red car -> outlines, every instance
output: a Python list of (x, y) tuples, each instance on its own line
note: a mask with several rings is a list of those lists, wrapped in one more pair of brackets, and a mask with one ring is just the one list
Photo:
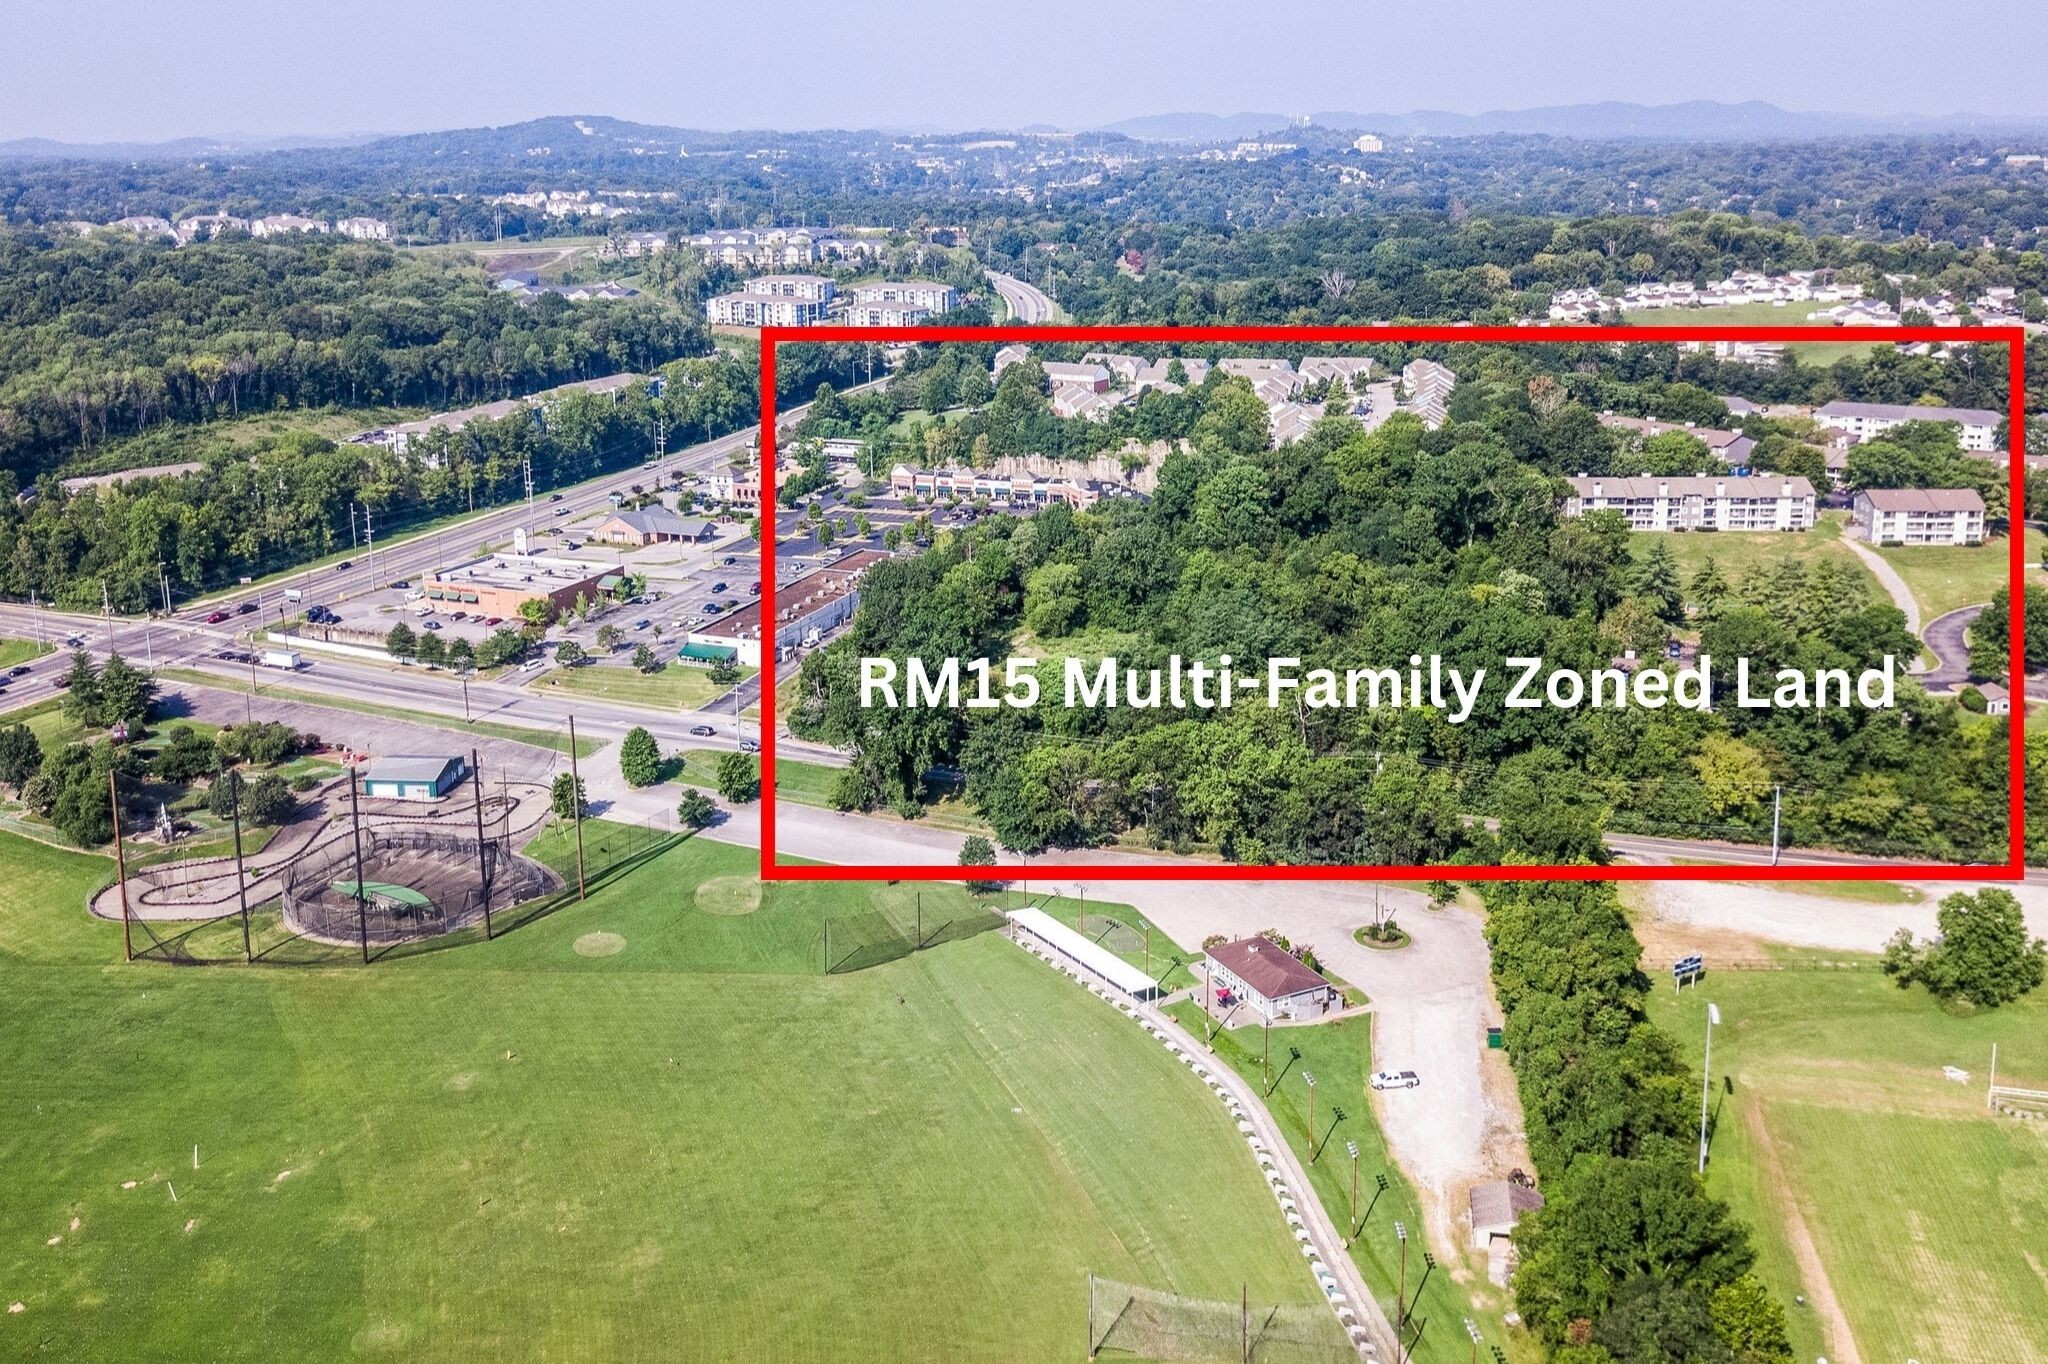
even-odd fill
[(208, 615), (205, 619), (205, 623), (210, 624), (218, 624), (226, 621), (230, 618), (227, 612), (217, 610)]

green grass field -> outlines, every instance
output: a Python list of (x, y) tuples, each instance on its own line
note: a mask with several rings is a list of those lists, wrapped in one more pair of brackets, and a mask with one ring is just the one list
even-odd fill
[[(1214, 1056), (1268, 1093), (1265, 1101), (1308, 1170), (1318, 1197), (1340, 1227), (1350, 1215), (1352, 1163), (1345, 1143), (1356, 1142), (1360, 1150), (1357, 1232), (1350, 1251), (1391, 1319), (1400, 1267), (1400, 1245), (1393, 1228), (1397, 1219), (1413, 1230), (1425, 1225), (1419, 1201), (1398, 1168), (1373, 1117), (1365, 1080), (1372, 1070), (1371, 1019), (1358, 1016), (1313, 1026), (1273, 1028), (1269, 1036), (1255, 1024), (1217, 1030)], [(1534, 1358), (1528, 1338), (1500, 1333), (1499, 1313), (1511, 1305), (1504, 1294), (1467, 1269), (1444, 1266), (1410, 1303), (1412, 1358), (1425, 1364), (1467, 1360), (1470, 1343), (1461, 1323), (1468, 1317), (1483, 1324), (1487, 1341), (1511, 1349), (1513, 1359)], [(1168, 1010), (1199, 1040), (1204, 1034), (1200, 1002), (1183, 1001)], [(1423, 1276), (1419, 1242), (1410, 1249), (1408, 1287), (1414, 1291)], [(1309, 1091), (1303, 1073), (1317, 1077), (1313, 1138), (1309, 1126)], [(1261, 1057), (1270, 1041), (1270, 1080)], [(1379, 1193), (1376, 1175), (1388, 1179), (1386, 1192)], [(1419, 1339), (1412, 1334), (1415, 1323), (1423, 1327)]]
[(24, 1308), (0, 1318), (0, 1356), (64, 1359), (1041, 1360), (1081, 1355), (1087, 1271), (1210, 1298), (1309, 1302), (1316, 1291), (1222, 1107), (1152, 1041), (1094, 998), (989, 933), (866, 971), (824, 977), (812, 964), (823, 916), (859, 912), (883, 887), (751, 883), (751, 852), (695, 840), (500, 940), (361, 967), (176, 969), (119, 963), (119, 931), (82, 913), (106, 860), (0, 838), (0, 1062), (9, 1078), (9, 1120), (0, 1126), (0, 1299)]
[(1802, 558), (1810, 564), (1827, 558), (1850, 568), (1867, 587), (1874, 601), (1890, 600), (1871, 570), (1841, 539), (1848, 514), (1841, 512), (1822, 512), (1813, 530), (1805, 533), (1766, 532), (1634, 532), (1630, 538), (1630, 550), (1639, 563), (1657, 541), (1666, 545), (1673, 553), (1682, 579), (1687, 585), (1710, 558), (1730, 582), (1738, 584), (1753, 574), (1764, 572), (1788, 558)]
[[(1715, 1072), (1732, 1080), (1732, 1092), (1719, 1092), (1709, 1183), (1757, 1228), (1761, 1270), (1787, 1303), (1803, 1292), (1810, 1306), (1790, 1306), (1796, 1355), (1838, 1357), (1844, 1350), (1824, 1329), (1816, 1259), (1864, 1360), (1940, 1360), (1947, 1364), (1993, 1364), (2048, 1355), (2048, 1122), (2023, 1123), (1986, 1112), (1984, 1087), (1991, 1044), (2000, 1043), (2000, 1075), (2012, 1083), (2048, 1087), (2048, 997), (1961, 1018), (1943, 1013), (1922, 991), (1901, 992), (1879, 973), (1794, 970), (1720, 973), (1697, 990), (1653, 995), (1652, 1012), (1698, 1059), (1706, 1001), (1718, 1003), (1725, 1023), (1714, 1035)], [(1967, 1085), (1944, 1079), (1944, 1064), (1971, 1071)]]
[(731, 690), (712, 681), (706, 669), (671, 662), (658, 671), (646, 674), (626, 665), (588, 665), (550, 670), (535, 686), (544, 690), (558, 690), (610, 701), (668, 711), (693, 711)]
[(6, 669), (35, 660), (51, 652), (52, 646), (34, 641), (8, 638), (0, 640), (0, 669)]
[[(1988, 602), (1996, 589), (2009, 583), (2009, 539), (1997, 536), (1978, 546), (1872, 546), (1904, 578), (1927, 620), (1961, 607)], [(2048, 538), (2030, 527), (2027, 532), (2027, 563), (2031, 580), (2048, 585), (2048, 574), (2039, 570), (2043, 553), (2048, 551)]]
[(1696, 309), (1633, 310), (1627, 317), (1635, 325), (1669, 325), (1737, 327), (1814, 325), (1819, 336), (1860, 338), (1853, 340), (1820, 340), (1798, 343), (1787, 349), (1803, 367), (1825, 367), (1846, 356), (1861, 357), (1881, 342), (1882, 331), (1842, 329), (1827, 321), (1812, 322), (1812, 313), (1821, 305), (1810, 302), (1789, 302), (1780, 307), (1767, 301)]

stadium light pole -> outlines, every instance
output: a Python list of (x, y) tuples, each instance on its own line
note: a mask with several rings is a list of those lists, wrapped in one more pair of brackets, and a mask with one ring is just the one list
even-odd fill
[(480, 879), (487, 941), (493, 937), (491, 876), (485, 840), (482, 811), (484, 798), (477, 752), (473, 747), (470, 758)]
[(1479, 1329), (1473, 1320), (1468, 1317), (1464, 1319), (1463, 1323), (1472, 1344), (1470, 1356), (1470, 1364), (1477, 1364), (1479, 1348), (1482, 1342), (1482, 1336)]
[(1703, 1174), (1708, 1154), (1708, 1123), (1711, 1088), (1711, 1045), (1713, 1028), (1721, 1022), (1717, 1004), (1710, 1002), (1707, 1007), (1703, 1069), (1702, 1098), (1699, 1132), (1699, 1145), (1697, 1173)]
[(583, 808), (583, 789), (581, 785), (577, 754), (577, 743), (574, 717), (572, 713), (568, 718), (572, 783), (572, 800), (577, 848), (579, 901), (587, 899), (587, 887), (582, 826)]
[(367, 943), (367, 921), (358, 797), (358, 775), (355, 766), (350, 767), (351, 816), (353, 831), (355, 878), (354, 888), (359, 920), (359, 941), (363, 964), (367, 966), (369, 959)]
[(1310, 1163), (1315, 1163), (1317, 1153), (1315, 1121), (1315, 1104), (1316, 1078), (1312, 1072), (1304, 1070), (1303, 1077), (1308, 1093), (1308, 1131)]
[(230, 781), (229, 786), (234, 839), (234, 849), (238, 895), (246, 964), (253, 962), (243, 845), (239, 806), (239, 781)]
[(1350, 1202), (1350, 1232), (1355, 1236), (1357, 1227), (1357, 1209), (1360, 1151), (1356, 1141), (1347, 1141), (1346, 1148), (1352, 1163)]
[(1399, 1246), (1399, 1285), (1397, 1289), (1397, 1314), (1396, 1325), (1397, 1335), (1405, 1326), (1407, 1318), (1407, 1306), (1405, 1292), (1407, 1229), (1403, 1221), (1398, 1220), (1393, 1224)]
[(110, 768), (108, 774), (110, 798), (110, 808), (117, 862), (117, 874), (121, 904), (124, 948), (124, 961), (133, 961), (130, 911), (125, 864), (125, 851), (122, 838), (116, 769)]

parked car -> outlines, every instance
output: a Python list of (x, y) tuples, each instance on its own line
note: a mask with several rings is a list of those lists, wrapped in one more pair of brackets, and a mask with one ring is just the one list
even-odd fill
[(461, 610), (452, 611), (450, 618), (458, 621), (468, 619), (468, 613)]
[(430, 619), (423, 623), (423, 628), (430, 631), (440, 631), (443, 627), (441, 621)]
[(727, 591), (727, 584), (721, 581), (712, 585), (710, 589), (714, 594), (723, 593)]
[(692, 736), (699, 737), (705, 737), (712, 736), (715, 732), (711, 726), (701, 724), (692, 727), (689, 732)]
[(503, 623), (503, 618), (493, 616), (485, 619), (483, 623), (487, 627), (494, 627)]
[(388, 584), (391, 589), (402, 590), (409, 589), (411, 586), (409, 579), (399, 579)]
[(1369, 1082), (1372, 1089), (1379, 1090), (1405, 1089), (1419, 1086), (1420, 1082), (1419, 1074), (1411, 1070), (1395, 1071), (1382, 1071), (1372, 1073)]
[(706, 615), (714, 615), (719, 613), (722, 609), (718, 603), (714, 601), (705, 603), (702, 609)]
[(735, 565), (737, 561), (734, 556), (726, 556), (721, 561), (721, 566), (726, 567), (731, 567)]

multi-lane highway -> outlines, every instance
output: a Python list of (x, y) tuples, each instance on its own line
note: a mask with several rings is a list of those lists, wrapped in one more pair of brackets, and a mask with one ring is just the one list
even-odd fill
[(988, 278), (1009, 309), (1015, 322), (1031, 324), (1048, 323), (1054, 319), (1056, 307), (1051, 298), (1041, 290), (1019, 279), (994, 271), (988, 271)]

